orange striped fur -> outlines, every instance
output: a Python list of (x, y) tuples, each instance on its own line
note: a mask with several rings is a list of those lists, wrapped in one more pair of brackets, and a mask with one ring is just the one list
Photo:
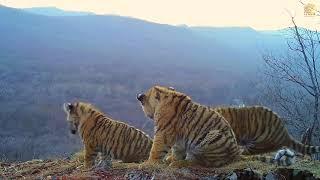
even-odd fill
[(139, 94), (136, 98), (140, 101), (145, 114), (155, 122), (155, 134), (153, 144), (148, 161), (154, 163), (160, 163), (171, 148), (172, 148), (171, 166), (178, 167), (182, 166), (197, 165), (209, 167), (218, 167), (229, 163), (238, 158), (241, 152), (240, 148), (237, 144), (235, 136), (228, 122), (217, 112), (205, 106), (199, 104), (192, 101), (190, 97), (182, 93), (169, 88), (158, 86), (154, 86), (148, 90), (145, 94)]
[(289, 134), (280, 117), (276, 113), (265, 107), (257, 106), (249, 106), (247, 107), (218, 107), (212, 108), (216, 111), (222, 115), (230, 124), (233, 130), (236, 135), (238, 143), (243, 146), (244, 150), (244, 154), (258, 154), (265, 153), (278, 150), (284, 147), (291, 148), (296, 151), (303, 154), (311, 154), (320, 152), (320, 146), (313, 146), (305, 145), (297, 141), (291, 136)]
[(122, 122), (116, 121), (108, 117), (91, 105), (87, 103), (79, 102), (64, 104), (64, 109), (67, 114), (67, 120), (70, 125), (70, 129), (73, 134), (78, 132), (83, 141), (85, 150), (85, 167), (92, 167), (98, 152), (100, 152), (103, 160), (118, 159), (122, 160), (124, 162), (139, 162), (147, 159), (152, 145), (152, 141), (146, 134), (139, 130)]

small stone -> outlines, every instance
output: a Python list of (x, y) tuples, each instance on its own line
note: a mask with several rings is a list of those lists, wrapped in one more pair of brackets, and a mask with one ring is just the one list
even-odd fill
[(265, 176), (265, 180), (277, 180), (278, 179), (276, 175), (272, 172), (270, 172)]
[(238, 178), (236, 173), (234, 172), (232, 172), (228, 177), (227, 175), (227, 179), (230, 180), (237, 180), (237, 178)]
[(201, 180), (219, 180), (220, 179), (218, 175), (214, 175), (210, 176), (202, 177)]

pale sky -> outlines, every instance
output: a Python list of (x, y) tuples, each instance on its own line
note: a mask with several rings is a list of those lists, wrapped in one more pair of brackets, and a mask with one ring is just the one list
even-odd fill
[[(185, 24), (191, 26), (213, 26), (217, 27), (226, 26), (248, 26), (258, 30), (275, 29), (279, 29), (290, 26), (290, 13), (296, 17), (297, 23), (301, 26), (307, 27), (313, 29), (320, 29), (320, 16), (314, 17), (304, 17), (303, 5), (297, 0), (0, 0), (0, 4), (11, 7), (22, 8), (28, 7), (53, 6), (67, 10), (88, 11), (100, 14), (109, 14), (133, 17), (159, 23), (176, 25)], [(301, 0), (305, 3), (311, 2), (316, 4), (320, 10), (320, 0)]]

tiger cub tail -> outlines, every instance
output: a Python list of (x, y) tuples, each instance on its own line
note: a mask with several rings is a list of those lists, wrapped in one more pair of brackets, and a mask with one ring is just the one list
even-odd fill
[(282, 149), (278, 150), (274, 156), (264, 155), (255, 155), (250, 159), (255, 160), (256, 160), (271, 164), (273, 164), (281, 166), (288, 166), (293, 165), (296, 161), (296, 154), (291, 150), (287, 148)]

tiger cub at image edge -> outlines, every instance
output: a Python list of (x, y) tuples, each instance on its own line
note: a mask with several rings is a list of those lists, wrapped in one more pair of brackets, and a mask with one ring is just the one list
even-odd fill
[(138, 94), (137, 97), (141, 104), (144, 112), (146, 116), (154, 120), (155, 124), (155, 132), (153, 144), (148, 161), (150, 163), (160, 163), (171, 148), (172, 148), (171, 162), (170, 166), (175, 167), (179, 167), (197, 165), (209, 167), (218, 167), (229, 163), (238, 158), (241, 152), (236, 140), (235, 136), (229, 124), (220, 114), (209, 108), (192, 101), (191, 98), (183, 93), (173, 90), (175, 89), (158, 86), (154, 86), (148, 90), (145, 94)]
[(94, 166), (94, 162), (98, 152), (101, 152), (102, 161), (99, 163), (107, 162), (111, 163), (111, 159), (119, 159), (125, 162), (139, 162), (147, 159), (152, 145), (152, 139), (147, 136), (146, 134), (139, 130), (122, 122), (115, 121), (105, 115), (90, 104), (82, 102), (77, 102), (72, 104), (68, 103), (64, 103), (64, 109), (67, 115), (67, 120), (69, 123), (71, 133), (75, 134), (78, 132), (84, 144), (85, 152), (85, 167), (89, 168)]
[(284, 147), (290, 148), (301, 154), (312, 154), (320, 152), (320, 146), (311, 146), (303, 144), (297, 141), (291, 136), (289, 134), (280, 117), (276, 113), (265, 107), (259, 106), (249, 106), (247, 107), (218, 107), (212, 108), (219, 113), (228, 121), (232, 128), (237, 138), (238, 143), (243, 149), (243, 155), (249, 155), (260, 154), (269, 152), (276, 151)]

